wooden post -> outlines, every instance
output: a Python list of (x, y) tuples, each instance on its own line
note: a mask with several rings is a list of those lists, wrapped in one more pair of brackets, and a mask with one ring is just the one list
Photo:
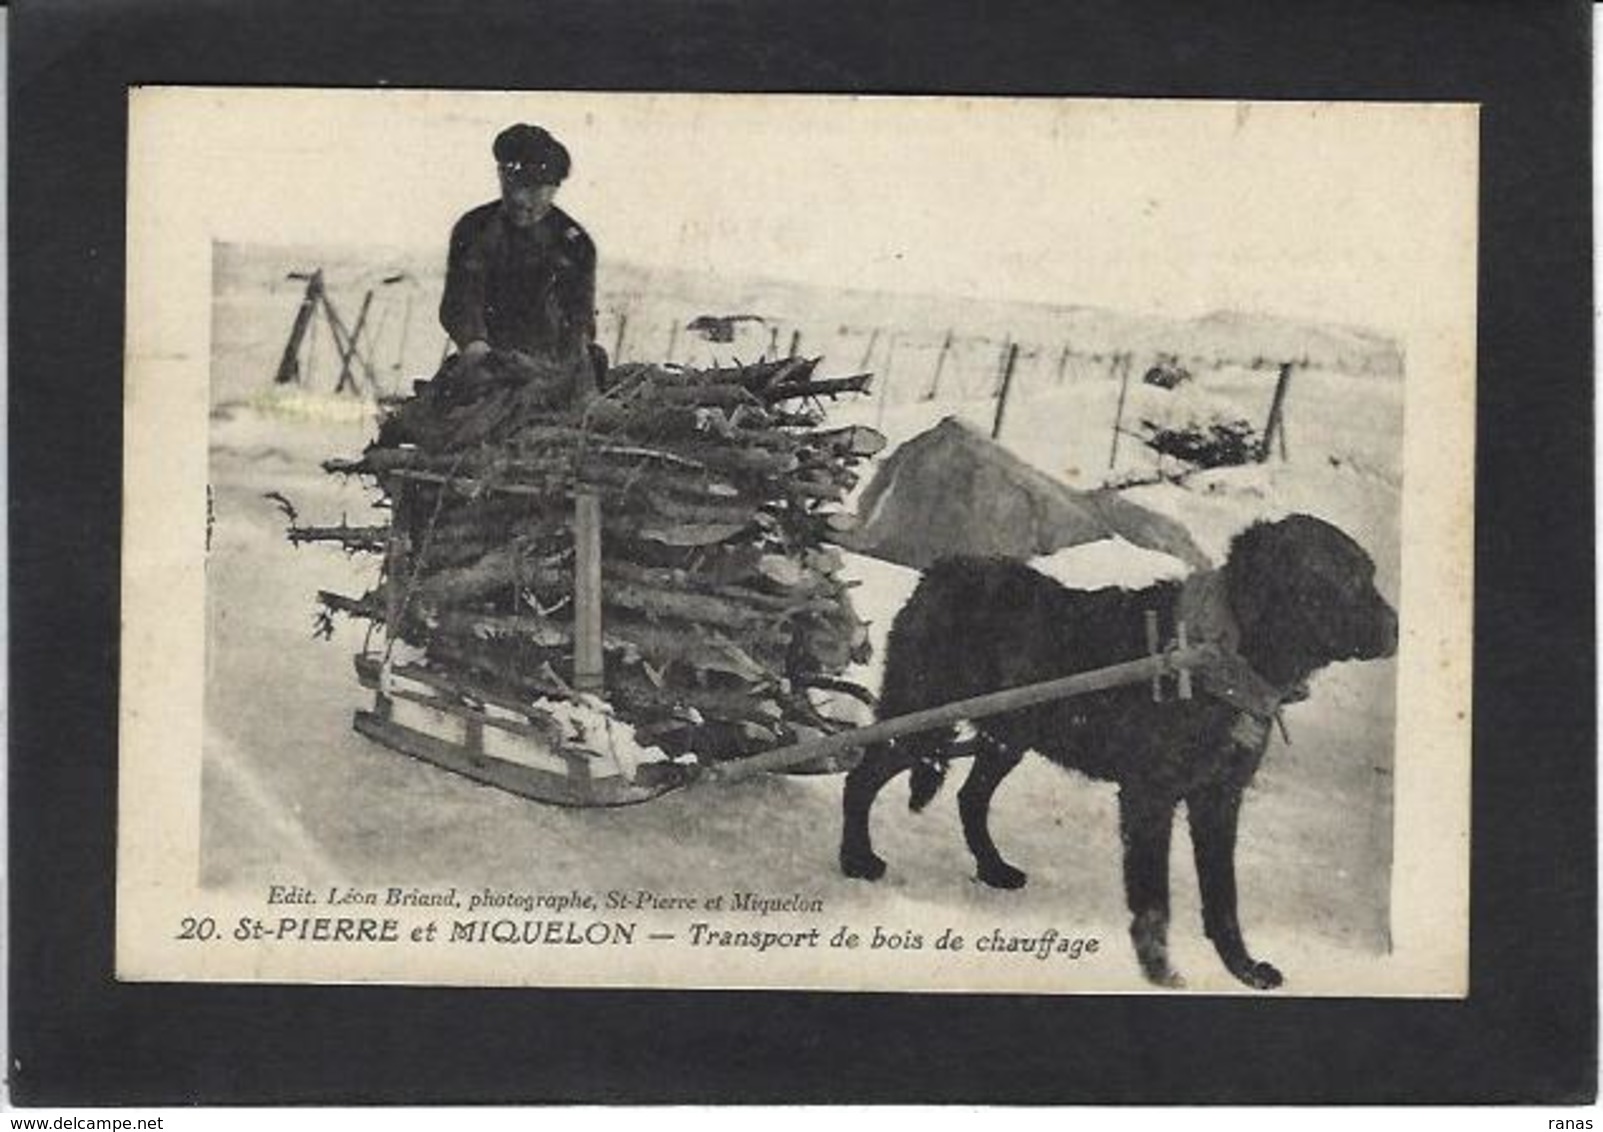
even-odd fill
[(953, 332), (949, 327), (945, 334), (936, 362), (931, 384), (925, 399), (927, 401), (933, 401), (938, 395), (940, 381), (944, 364), (953, 342)]
[(868, 344), (858, 368), (859, 371), (866, 371), (875, 348), (878, 342), (880, 332), (877, 327), (872, 330)]
[(1003, 369), (997, 407), (991, 433), (992, 440), (997, 439), (1000, 435), (1018, 353), (1018, 343), (1009, 343)]
[[(319, 322), (313, 321), (307, 329), (305, 352), (306, 356), (305, 371), (308, 381), (316, 372), (319, 336), (318, 332)], [(297, 373), (296, 380), (298, 384), (300, 379)]]
[(1060, 354), (1057, 366), (1055, 380), (1055, 384), (1062, 385), (1065, 377), (1067, 364), (1071, 354), (1071, 344), (1065, 343)]
[(601, 502), (599, 494), (593, 490), (581, 489), (575, 493), (574, 537), (575, 541), (575, 579), (574, 596), (575, 614), (573, 687), (581, 692), (600, 692), (604, 685), (604, 659), (602, 643), (601, 568)]
[[(1160, 644), (1156, 610), (1145, 610), (1144, 615), (1144, 627), (1148, 656), (1160, 656)], [(1162, 701), (1162, 673), (1154, 673), (1151, 682), (1151, 698), (1154, 703)]]
[[(1178, 673), (1177, 684), (1178, 698), (1182, 700), (1191, 700), (1193, 696), (1192, 674), (1189, 668), (1181, 668)], [(1177, 621), (1175, 647), (1182, 653), (1189, 650), (1187, 624), (1183, 618)]]
[(679, 327), (677, 320), (673, 320), (670, 324), (670, 329), (666, 354), (665, 361), (670, 363), (672, 362), (677, 342)]
[(779, 328), (775, 325), (770, 327), (770, 335), (767, 350), (765, 353), (765, 358), (777, 358)]
[(299, 362), (299, 351), (311, 325), (311, 320), (322, 298), (324, 284), (322, 270), (318, 268), (309, 278), (275, 377), (275, 382), (279, 384), (301, 383), (301, 372)]
[(792, 330), (788, 356), (792, 358), (800, 357), (801, 330), (798, 328)]
[(1119, 366), (1121, 378), (1120, 389), (1113, 428), (1112, 440), (1109, 463), (1109, 471), (1115, 468), (1122, 425), (1122, 415), (1127, 393), (1131, 368), (1130, 355), (1116, 355), (1116, 362)]
[(380, 481), (387, 495), (393, 500), (392, 517), (386, 540), (383, 570), (384, 626), (386, 645), (380, 676), (380, 692), (387, 696), (389, 690), (388, 670), (395, 643), (399, 640), (405, 613), (405, 588), (411, 572), (409, 525), (404, 518), (412, 509), (410, 502), (415, 499), (415, 486), (404, 482), (385, 479)]
[(618, 327), (611, 364), (616, 365), (621, 363), (623, 359), (623, 349), (627, 327), (627, 313), (620, 311)]
[(371, 288), (362, 298), (362, 309), (356, 313), (356, 329), (347, 331), (326, 294), (322, 300), (322, 306), (329, 315), (333, 328), (345, 336), (345, 344), (340, 349), (340, 380), (333, 385), (334, 393), (345, 393), (345, 386), (351, 386), (351, 393), (356, 393), (356, 380), (351, 373), (351, 358), (361, 359), (361, 354), (357, 353), (357, 340), (362, 337), (362, 327), (367, 324), (367, 313), (373, 304), (373, 292)]
[(1284, 363), (1280, 365), (1279, 375), (1264, 432), (1264, 436), (1258, 456), (1258, 463), (1266, 462), (1278, 436), (1281, 458), (1283, 462), (1287, 459), (1283, 419), (1284, 404), (1295, 363)]
[(876, 431), (882, 428), (885, 409), (890, 383), (890, 364), (894, 356), (895, 339), (893, 335), (889, 345), (885, 371), (877, 375), (879, 387), (876, 410)]

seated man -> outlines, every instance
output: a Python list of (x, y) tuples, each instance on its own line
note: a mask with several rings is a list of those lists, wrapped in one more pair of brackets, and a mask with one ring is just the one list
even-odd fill
[(595, 345), (595, 247), (581, 225), (552, 203), (572, 164), (567, 149), (542, 128), (519, 123), (498, 134), (493, 147), (501, 188), (500, 198), (472, 209), (457, 222), (451, 234), (445, 289), (439, 319), (467, 364), (475, 368), (492, 350), (524, 355), (532, 370), (574, 381), (571, 396), (582, 397), (595, 389), (606, 367), (605, 352)]

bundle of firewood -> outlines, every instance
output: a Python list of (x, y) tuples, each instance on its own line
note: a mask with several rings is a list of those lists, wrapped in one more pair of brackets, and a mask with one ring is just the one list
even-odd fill
[(422, 664), (467, 692), (521, 701), (571, 694), (575, 645), (575, 496), (600, 497), (602, 637), (606, 699), (639, 737), (674, 753), (725, 759), (832, 729), (809, 692), (869, 694), (841, 678), (849, 664), (867, 660), (867, 629), (854, 612), (833, 541), (856, 524), (842, 504), (857, 481), (856, 465), (884, 447), (884, 437), (864, 427), (824, 428), (823, 400), (867, 389), (869, 376), (815, 380), (816, 359), (789, 359), (707, 371), (652, 365), (622, 365), (607, 372), (603, 392), (572, 395), (570, 383), (549, 380), (520, 355), (494, 355), (469, 376), (449, 367), (395, 408), (361, 458), (327, 461), (330, 473), (374, 477), (391, 520), (384, 526), (291, 527), (291, 540), (340, 543), (351, 551), (382, 553), (385, 565), (375, 588), (361, 597), (321, 594), (325, 610), (381, 622), (388, 638), (422, 651)]

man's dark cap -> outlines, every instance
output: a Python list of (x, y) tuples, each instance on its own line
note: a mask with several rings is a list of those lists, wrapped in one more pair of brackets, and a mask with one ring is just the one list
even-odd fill
[(493, 154), (502, 172), (519, 183), (556, 185), (565, 180), (571, 167), (571, 160), (567, 149), (542, 127), (520, 123), (507, 128), (498, 135), (493, 144)]

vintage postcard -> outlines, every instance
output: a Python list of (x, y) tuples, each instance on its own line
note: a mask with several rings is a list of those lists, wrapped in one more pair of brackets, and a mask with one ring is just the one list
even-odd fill
[(1455, 997), (1467, 994), (1478, 121), (1474, 105), (146, 87), (130, 91), (122, 689), (116, 940), (118, 979), (508, 986)]

